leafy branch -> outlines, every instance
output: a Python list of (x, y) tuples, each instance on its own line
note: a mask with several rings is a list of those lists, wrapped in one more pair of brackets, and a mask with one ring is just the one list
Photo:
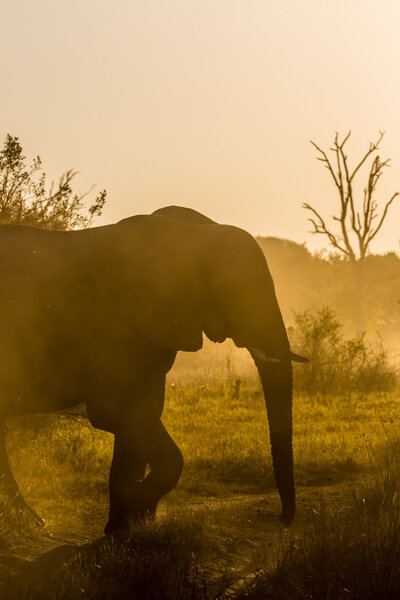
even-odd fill
[(92, 192), (94, 185), (86, 193), (75, 193), (72, 188), (72, 182), (78, 171), (70, 170), (61, 175), (57, 183), (52, 182), (48, 190), (46, 183), (46, 175), (42, 170), (42, 161), (38, 155), (28, 166), (18, 138), (8, 134), (5, 139), (3, 147), (0, 153), (0, 223), (19, 224), (30, 225), (46, 229), (61, 230), (87, 227), (91, 224), (94, 218), (101, 215), (107, 196), (106, 190), (101, 191), (96, 197), (85, 213), (85, 199)]

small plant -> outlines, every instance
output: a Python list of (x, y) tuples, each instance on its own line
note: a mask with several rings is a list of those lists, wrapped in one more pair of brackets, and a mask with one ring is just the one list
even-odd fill
[(319, 393), (323, 394), (382, 391), (393, 389), (396, 383), (396, 373), (394, 369), (389, 363), (387, 352), (379, 338), (374, 346), (366, 344), (365, 331), (352, 338), (346, 340), (342, 332), (342, 327), (338, 321), (333, 310), (328, 307), (324, 307), (315, 312), (309, 311), (295, 313), (295, 325), (289, 329), (289, 335), (296, 350), (310, 358), (310, 364), (297, 371), (295, 381), (297, 390), (308, 394)]

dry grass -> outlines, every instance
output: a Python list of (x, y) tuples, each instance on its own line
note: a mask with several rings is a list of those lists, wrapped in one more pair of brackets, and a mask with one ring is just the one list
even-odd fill
[(400, 465), (398, 444), (388, 445), (385, 459), (379, 458), (375, 474), (362, 484), (352, 486), (350, 499), (346, 502), (339, 500), (330, 505), (322, 503), (310, 512), (310, 523), (300, 538), (293, 537), (283, 546), (280, 558), (273, 566), (255, 578), (235, 596), (237, 600), (292, 600), (315, 599), (386, 600), (400, 597), (400, 564), (398, 559), (400, 551)]
[[(278, 503), (272, 474), (265, 409), (259, 384), (253, 379), (238, 381), (237, 375), (232, 373), (222, 383), (168, 384), (164, 422), (185, 455), (185, 469), (177, 490), (168, 496), (158, 523), (135, 529), (130, 539), (116, 541), (104, 540), (72, 550), (70, 543), (64, 563), (51, 567), (46, 562), (7, 584), (1, 591), (10, 598), (144, 598), (211, 599), (217, 595), (215, 582), (210, 588), (210, 564), (217, 565), (223, 554), (226, 568), (249, 552), (248, 540), (253, 536), (269, 535), (267, 531), (279, 531), (275, 516), (261, 515), (258, 506), (252, 505), (251, 515), (244, 512), (220, 513), (224, 526), (210, 528), (204, 521), (204, 511), (191, 512), (180, 508), (193, 504), (232, 498), (239, 493), (256, 498), (265, 494), (276, 502), (271, 513), (278, 514)], [(386, 567), (393, 585), (397, 585), (395, 563), (390, 559), (398, 549), (397, 493), (399, 477), (392, 457), (387, 469), (386, 441), (395, 439), (400, 418), (399, 396), (393, 393), (331, 398), (296, 397), (294, 407), (296, 472), (299, 495), (310, 498), (315, 486), (337, 486), (337, 500), (321, 503), (309, 499), (311, 513), (300, 508), (299, 518), (311, 522), (283, 551), (281, 559), (261, 580), (253, 598), (309, 598), (310, 589), (314, 598), (335, 598), (341, 576), (346, 588), (357, 585), (349, 579), (352, 570), (370, 568), (377, 573), (379, 555), (382, 578)], [(13, 466), (25, 496), (47, 523), (46, 532), (70, 532), (94, 540), (101, 536), (107, 513), (107, 479), (112, 450), (112, 436), (94, 430), (75, 416), (53, 420), (54, 416), (45, 415), (40, 417), (26, 417), (11, 422), (9, 445)], [(3, 520), (0, 529), (3, 553), (19, 552), (23, 536), (25, 547), (37, 533), (27, 529), (22, 521)], [(368, 481), (360, 492), (343, 483), (356, 478)], [(309, 580), (318, 581), (322, 578), (321, 587), (308, 588)], [(171, 505), (178, 511), (171, 515)], [(293, 587), (283, 587), (286, 580)]]

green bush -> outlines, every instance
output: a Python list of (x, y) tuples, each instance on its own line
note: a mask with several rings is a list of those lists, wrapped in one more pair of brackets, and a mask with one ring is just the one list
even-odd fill
[(88, 227), (96, 217), (101, 216), (106, 200), (107, 194), (106, 189), (100, 192), (85, 213), (85, 199), (92, 189), (85, 193), (75, 193), (71, 186), (73, 178), (78, 174), (72, 169), (62, 174), (57, 184), (53, 183), (48, 187), (45, 173), (42, 169), (42, 161), (38, 155), (31, 164), (27, 164), (22, 147), (17, 137), (8, 134), (0, 151), (0, 224), (27, 225), (52, 230), (64, 230)]
[(379, 337), (374, 344), (367, 343), (365, 331), (350, 339), (344, 339), (341, 325), (338, 321), (333, 310), (328, 307), (323, 307), (315, 312), (309, 311), (294, 313), (295, 325), (289, 329), (289, 336), (293, 347), (299, 352), (310, 358), (309, 364), (296, 369), (295, 384), (298, 391), (310, 394), (320, 393), (325, 394), (339, 394), (356, 392), (387, 391), (393, 389), (396, 384), (396, 372), (393, 366), (389, 363), (387, 351)]

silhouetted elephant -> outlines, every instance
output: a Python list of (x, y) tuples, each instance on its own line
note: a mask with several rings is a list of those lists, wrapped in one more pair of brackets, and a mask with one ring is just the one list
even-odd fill
[[(216, 343), (231, 337), (237, 346), (248, 348), (259, 371), (265, 395), (269, 422), (274, 471), (282, 504), (282, 522), (290, 525), (295, 513), (295, 495), (292, 448), (292, 360), (306, 360), (291, 352), (269, 271), (263, 253), (251, 235), (236, 227), (219, 225), (192, 209), (169, 207), (150, 215), (133, 216), (116, 224), (79, 231), (55, 232), (20, 226), (0, 225), (0, 419), (4, 424), (8, 416), (53, 411), (86, 402), (89, 419), (94, 426), (116, 434), (110, 477), (110, 510), (106, 533), (126, 527), (129, 520), (155, 513), (159, 499), (176, 485), (183, 467), (182, 455), (160, 420), (164, 402), (165, 377), (179, 350), (196, 351), (202, 347), (202, 331)], [(24, 502), (9, 467), (3, 433), (0, 442), (0, 479), (4, 489), (20, 503)], [(152, 471), (144, 477), (147, 463)]]

